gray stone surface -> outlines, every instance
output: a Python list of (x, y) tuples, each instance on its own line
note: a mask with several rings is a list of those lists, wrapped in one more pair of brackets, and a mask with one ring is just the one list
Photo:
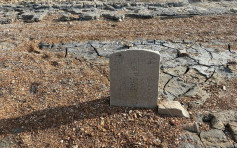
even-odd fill
[(237, 122), (230, 122), (228, 125), (230, 129), (232, 136), (235, 142), (237, 143)]
[(15, 147), (17, 144), (17, 142), (13, 139), (16, 137), (12, 136), (14, 137), (10, 136), (5, 136), (4, 138), (0, 139), (0, 147), (3, 148)]
[[(189, 91), (189, 90), (195, 86), (195, 84), (189, 83), (185, 83), (184, 80), (181, 79), (177, 77), (176, 77), (172, 79), (171, 79), (164, 89), (165, 91), (166, 92), (171, 94), (174, 98), (179, 97), (182, 95), (183, 95)], [(168, 100), (173, 100), (173, 98), (168, 98)]]
[[(189, 102), (190, 107), (197, 107), (203, 104), (209, 96), (206, 91), (201, 88), (210, 83), (216, 83), (225, 82), (227, 78), (236, 77), (237, 71), (227, 67), (227, 63), (225, 62), (231, 61), (232, 65), (237, 63), (237, 53), (232, 51), (230, 55), (227, 51), (218, 50), (211, 48), (205, 48), (201, 45), (192, 43), (193, 42), (177, 41), (169, 42), (157, 40), (152, 40), (138, 39), (133, 41), (105, 41), (101, 42), (97, 41), (92, 41), (76, 43), (50, 44), (46, 44), (42, 42), (39, 44), (39, 48), (43, 50), (47, 50), (48, 49), (55, 52), (62, 52), (65, 54), (67, 48), (67, 50), (69, 55), (73, 56), (75, 58), (83, 58), (88, 60), (92, 60), (100, 62), (104, 61), (104, 62), (108, 61), (109, 56), (113, 53), (132, 48), (151, 50), (156, 52), (157, 50), (160, 54), (161, 61), (160, 66), (161, 71), (160, 74), (159, 90), (158, 92), (160, 97), (171, 101), (179, 97), (186, 96), (193, 97), (197, 96), (201, 99), (195, 100)], [(180, 49), (184, 49), (189, 56), (178, 56)], [(11, 47), (4, 42), (0, 43), (0, 49), (2, 45), (3, 50), (5, 50)], [(210, 62), (205, 62), (206, 59), (210, 60)], [(221, 61), (226, 61), (223, 63), (219, 62)]]
[(221, 120), (214, 116), (212, 120), (211, 119), (211, 124), (212, 128), (221, 130), (225, 130), (225, 126), (223, 122)]
[(185, 131), (182, 135), (181, 133), (180, 140), (182, 141), (182, 145), (181, 143), (180, 148), (203, 148), (204, 146), (199, 137), (197, 134), (186, 131), (186, 133)]
[(31, 12), (26, 12), (21, 15), (21, 16), (24, 22), (29, 23), (35, 22), (39, 22), (39, 21), (43, 20), (43, 19), (47, 14), (47, 12), (37, 12), (39, 13)]
[(201, 138), (201, 140), (206, 148), (218, 147), (221, 148), (232, 148), (234, 147), (233, 144), (231, 144), (228, 140), (226, 136), (222, 130), (212, 129), (209, 131), (205, 132), (201, 132), (200, 136)]
[(111, 13), (106, 13), (102, 14), (103, 17), (110, 20), (119, 21), (123, 21), (125, 19), (125, 15), (117, 13), (113, 13), (109, 12)]
[(100, 18), (100, 15), (96, 12), (85, 12), (87, 13), (83, 13), (79, 15), (79, 20), (87, 21), (88, 20), (96, 20)]
[(183, 125), (183, 129), (184, 129), (191, 132), (198, 133), (200, 132), (199, 125), (197, 122), (193, 122), (195, 123), (190, 123)]
[(160, 56), (158, 52), (143, 50), (131, 49), (133, 50), (126, 50), (112, 54), (110, 57), (110, 104), (114, 106), (126, 106), (137, 107), (154, 108), (157, 106), (158, 94), (158, 86), (160, 63)]
[(61, 21), (65, 21), (63, 22), (67, 21), (71, 21), (76, 20), (76, 18), (71, 16), (67, 14), (63, 14), (58, 20)]
[(213, 117), (222, 122), (225, 124), (229, 123), (230, 122), (237, 122), (237, 111), (235, 110), (224, 110), (226, 111), (221, 111), (213, 113), (212, 114)]

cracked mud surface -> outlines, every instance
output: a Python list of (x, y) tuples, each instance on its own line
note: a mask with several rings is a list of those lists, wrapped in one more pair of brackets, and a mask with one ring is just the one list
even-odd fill
[[(142, 147), (146, 146), (163, 147), (206, 147), (211, 146), (236, 147), (236, 143), (237, 101), (237, 50), (236, 14), (194, 16), (186, 18), (164, 19), (160, 16), (149, 19), (136, 19), (126, 18), (120, 22), (111, 21), (103, 19), (86, 21), (70, 20), (65, 22), (57, 21), (65, 12), (47, 14), (40, 22), (24, 23), (21, 18), (7, 24), (0, 24), (0, 130), (0, 147), (86, 147), (90, 146), (103, 147), (119, 146), (126, 147)], [(149, 49), (159, 51), (161, 56), (161, 65), (159, 89), (159, 100), (176, 100), (182, 103), (189, 112), (191, 119), (159, 116), (156, 109), (139, 109), (109, 106), (109, 75), (108, 58), (111, 53), (133, 48)], [(183, 129), (183, 125), (195, 122), (200, 126), (200, 132), (192, 133)], [(176, 10), (173, 6), (169, 8)], [(219, 9), (224, 12), (228, 10)]]

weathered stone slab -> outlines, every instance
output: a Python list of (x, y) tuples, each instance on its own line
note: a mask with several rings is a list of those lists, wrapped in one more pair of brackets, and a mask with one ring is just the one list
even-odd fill
[(148, 50), (133, 49), (129, 50), (118, 52), (111, 54), (110, 59), (110, 105), (117, 106), (141, 107), (148, 108), (153, 108), (157, 106), (158, 94), (158, 85), (159, 75), (160, 57), (159, 52), (152, 51)]
[(189, 114), (182, 106), (178, 101), (163, 101), (159, 103), (158, 106), (158, 114), (162, 114), (171, 116), (184, 117), (188, 118), (190, 117)]

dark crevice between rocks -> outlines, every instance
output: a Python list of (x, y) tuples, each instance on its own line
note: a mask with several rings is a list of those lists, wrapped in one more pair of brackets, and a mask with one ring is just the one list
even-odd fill
[(234, 53), (231, 51), (231, 46), (229, 42), (228, 45), (228, 50), (230, 53)]
[[(166, 89), (165, 91), (167, 84), (168, 86), (168, 84), (174, 77), (172, 75), (171, 77), (165, 84), (163, 88), (163, 91), (166, 95), (167, 93)], [(171, 94), (171, 93), (170, 92), (170, 94)]]
[(97, 56), (101, 57), (101, 56), (96, 48), (90, 43), (88, 43), (94, 50), (97, 55)]
[(234, 131), (232, 131), (229, 123), (225, 125), (225, 127), (224, 131), (225, 135), (233, 140), (233, 141), (237, 142), (236, 140), (237, 140), (236, 138), (235, 140), (235, 138)]
[(181, 96), (185, 96), (185, 95), (196, 87), (197, 87), (197, 84), (193, 85), (195, 86), (190, 87), (187, 91), (180, 95), (179, 94), (179, 98)]
[(208, 52), (209, 56), (210, 54), (211, 59), (213, 59), (213, 56), (211, 52), (204, 48), (205, 51)]
[(169, 16), (165, 15), (163, 15), (159, 18), (162, 20), (170, 19), (183, 18), (190, 18), (195, 16), (198, 14), (180, 14), (176, 15), (167, 15)]
[(163, 71), (163, 73), (164, 73), (171, 76), (172, 78), (176, 77), (180, 77), (179, 76), (173, 75), (167, 72)]
[(190, 68), (188, 66), (186, 70), (183, 74), (183, 75), (187, 74), (189, 72)]
[(215, 68), (213, 72), (209, 77), (206, 77), (206, 81), (205, 79), (204, 83), (211, 79), (211, 77), (212, 79), (216, 71)]
[(231, 129), (230, 124), (231, 123), (229, 123), (225, 125), (225, 129), (224, 132), (226, 135), (226, 136), (230, 137), (233, 141), (237, 142), (237, 139), (234, 137), (236, 136), (233, 130)]
[(68, 52), (68, 48), (65, 48), (65, 59), (67, 56)]

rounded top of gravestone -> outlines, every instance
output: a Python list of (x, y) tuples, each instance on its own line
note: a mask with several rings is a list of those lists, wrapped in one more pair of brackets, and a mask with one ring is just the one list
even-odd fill
[(127, 52), (125, 53), (136, 52), (134, 53), (138, 52), (140, 53), (143, 52), (145, 53), (143, 54), (148, 53), (153, 53), (158, 55), (159, 57), (160, 55), (161, 54), (157, 51), (145, 49), (133, 48), (129, 48), (131, 49), (121, 50), (110, 55), (111, 56), (109, 57), (114, 56)]

